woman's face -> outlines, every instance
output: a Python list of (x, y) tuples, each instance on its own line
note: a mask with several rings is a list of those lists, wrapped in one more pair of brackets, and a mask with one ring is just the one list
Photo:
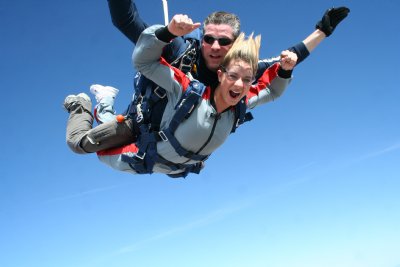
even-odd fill
[(218, 77), (220, 83), (216, 91), (215, 95), (216, 99), (215, 99), (218, 111), (220, 112), (227, 108), (231, 106), (235, 106), (248, 92), (253, 81), (254, 81), (253, 70), (250, 64), (241, 60), (233, 60), (224, 69), (220, 69), (217, 71)]

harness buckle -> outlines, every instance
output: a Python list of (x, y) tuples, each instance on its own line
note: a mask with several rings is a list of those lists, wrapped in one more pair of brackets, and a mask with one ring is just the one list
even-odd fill
[(181, 59), (180, 60), (179, 69), (183, 71), (185, 73), (190, 73), (196, 57), (196, 49), (194, 48), (189, 49), (191, 45), (189, 45), (188, 49), (185, 51)]
[(195, 106), (196, 105), (191, 105), (193, 106), (189, 109), (188, 114), (191, 114)]
[(143, 160), (146, 154), (145, 152), (142, 153), (139, 151), (133, 156), (139, 158), (141, 160)]
[(143, 100), (143, 96), (141, 94), (137, 93), (134, 95), (134, 98), (132, 102), (136, 104), (137, 102), (137, 104), (141, 104)]
[(136, 122), (139, 123), (143, 120), (143, 117), (142, 112), (141, 114), (137, 114), (136, 118)]
[(143, 120), (144, 116), (143, 118), (143, 113), (141, 107), (141, 103), (139, 103), (138, 105), (137, 103), (136, 110), (136, 122), (139, 123)]
[(163, 93), (163, 89), (158, 86), (154, 89), (154, 93), (161, 99), (165, 98), (166, 94), (165, 90)]
[(199, 82), (195, 81), (194, 82), (193, 80), (191, 85), (197, 90), (193, 90), (189, 93), (193, 93), (201, 97), (203, 95), (201, 94), (202, 92), (203, 91), (199, 90), (200, 85), (201, 86)]
[(236, 123), (236, 127), (237, 129), (240, 125), (240, 118), (238, 118)]
[(167, 143), (168, 139), (164, 132), (163, 131), (159, 131), (158, 134), (165, 143), (166, 141)]
[(182, 100), (179, 104), (175, 109), (178, 109), (182, 107), (186, 100), (187, 99), (182, 99)]

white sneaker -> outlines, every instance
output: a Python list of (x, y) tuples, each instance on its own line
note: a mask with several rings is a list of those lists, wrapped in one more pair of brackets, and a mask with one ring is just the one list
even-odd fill
[(110, 97), (115, 98), (119, 91), (119, 90), (113, 87), (109, 86), (105, 86), (97, 84), (95, 84), (90, 86), (90, 91), (95, 97), (98, 104), (104, 97)]
[(83, 102), (89, 102), (90, 104), (90, 110), (91, 108), (91, 100), (89, 96), (87, 94), (83, 93), (79, 93), (78, 95), (69, 95), (65, 98), (64, 103), (64, 108), (69, 112), (72, 106), (77, 105), (77, 104), (82, 105)]

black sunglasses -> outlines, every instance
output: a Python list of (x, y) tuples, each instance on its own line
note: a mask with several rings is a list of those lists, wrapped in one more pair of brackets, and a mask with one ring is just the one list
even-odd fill
[(225, 37), (219, 38), (214, 37), (210, 35), (204, 35), (203, 38), (204, 42), (211, 45), (214, 44), (215, 41), (218, 41), (218, 44), (221, 46), (225, 46), (229, 45), (233, 43), (233, 40)]

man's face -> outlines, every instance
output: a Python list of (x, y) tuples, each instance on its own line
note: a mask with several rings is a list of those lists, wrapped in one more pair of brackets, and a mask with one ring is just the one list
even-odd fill
[[(220, 25), (213, 24), (209, 24), (204, 27), (204, 36), (202, 42), (202, 54), (205, 60), (207, 68), (213, 71), (216, 71), (220, 65), (224, 57), (228, 51), (231, 47), (233, 43), (233, 30), (231, 26), (224, 24), (218, 24)], [(226, 38), (232, 41), (229, 45), (223, 45), (227, 41)], [(212, 43), (208, 43), (204, 40), (208, 37), (208, 42)], [(216, 40), (222, 38), (222, 40)]]

